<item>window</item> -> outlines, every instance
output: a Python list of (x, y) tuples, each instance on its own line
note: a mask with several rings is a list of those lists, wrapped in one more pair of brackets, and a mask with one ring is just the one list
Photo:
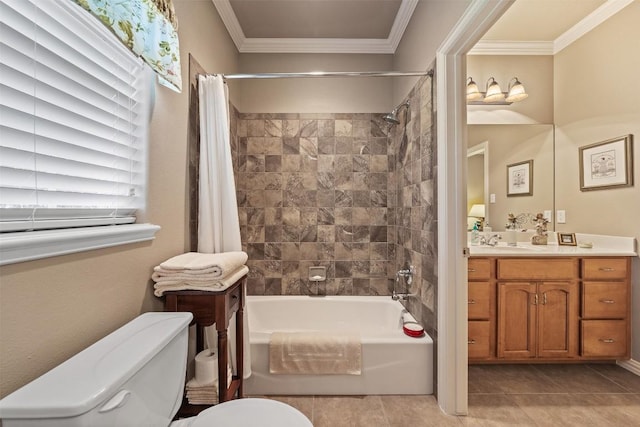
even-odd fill
[[(0, 0), (0, 233), (0, 263), (14, 262), (5, 250), (4, 242), (11, 241), (13, 245), (47, 235), (50, 241), (67, 239), (72, 234), (86, 236), (87, 226), (130, 224), (135, 222), (136, 211), (145, 208), (146, 152), (152, 81), (152, 72), (92, 16), (71, 1), (39, 0)], [(139, 227), (125, 227), (118, 230), (90, 230), (90, 233), (122, 234), (127, 229), (139, 231)], [(72, 227), (69, 233), (32, 230), (51, 230)], [(93, 242), (88, 248), (112, 246)], [(76, 252), (67, 248), (62, 253)]]

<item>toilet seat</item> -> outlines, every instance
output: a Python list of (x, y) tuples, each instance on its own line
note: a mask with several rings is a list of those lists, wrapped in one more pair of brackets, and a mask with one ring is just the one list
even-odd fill
[(260, 398), (244, 398), (230, 401), (214, 406), (201, 412), (190, 425), (190, 427), (308, 427), (314, 427), (307, 417), (299, 411), (291, 406), (278, 401)]

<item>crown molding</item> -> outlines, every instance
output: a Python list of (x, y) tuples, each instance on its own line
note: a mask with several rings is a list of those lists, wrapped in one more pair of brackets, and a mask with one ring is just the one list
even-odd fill
[(559, 52), (607, 20), (612, 16), (633, 2), (635, 0), (608, 0), (598, 8), (553, 41), (553, 55)]
[(335, 53), (394, 54), (419, 0), (402, 0), (388, 38), (384, 39), (352, 39), (330, 38), (246, 38), (233, 9), (230, 4), (229, 0), (212, 0), (239, 53)]
[(481, 40), (467, 53), (470, 55), (554, 55), (562, 50), (604, 22), (612, 16), (633, 2), (635, 0), (608, 0), (568, 30), (553, 41), (503, 41)]
[(503, 41), (481, 40), (467, 53), (470, 55), (554, 55), (553, 42), (549, 41)]
[(225, 26), (237, 49), (240, 50), (240, 48), (246, 39), (244, 33), (230, 4), (229, 0), (212, 0)]
[(245, 40), (241, 47), (238, 49), (240, 53), (345, 53), (394, 54), (394, 49), (390, 42), (386, 39), (344, 39), (332, 38), (324, 39), (320, 38), (310, 39), (282, 38), (250, 38)]
[(399, 8), (388, 38), (387, 41), (391, 46), (393, 50), (389, 53), (394, 53), (398, 46), (402, 38), (414, 11), (418, 3), (418, 0), (403, 0)]

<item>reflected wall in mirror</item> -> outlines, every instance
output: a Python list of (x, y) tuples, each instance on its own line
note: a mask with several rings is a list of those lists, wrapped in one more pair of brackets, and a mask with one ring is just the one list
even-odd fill
[[(485, 145), (484, 162), (487, 166), (487, 173), (480, 175), (477, 170), (475, 156), (470, 157), (468, 177), (468, 203), (472, 203), (477, 198), (471, 199), (471, 188), (478, 189), (479, 183), (475, 181), (483, 177), (484, 198), (487, 221), (494, 231), (504, 231), (509, 212), (517, 215), (542, 213), (547, 210), (554, 213), (554, 125), (468, 125), (468, 153), (481, 150), (473, 147)], [(521, 162), (533, 159), (533, 192), (532, 196), (507, 197), (507, 165)], [(522, 228), (533, 229), (534, 225), (529, 222), (521, 225)], [(552, 217), (548, 230), (555, 229)]]
[(490, 220), (489, 213), (487, 208), (489, 200), (488, 185), (489, 185), (488, 172), (489, 155), (488, 148), (488, 142), (485, 141), (468, 148), (467, 155), (467, 213), (469, 214), (467, 222), (467, 230), (471, 230), (477, 219), (471, 215), (471, 210), (474, 205), (481, 205), (485, 207), (484, 224), (490, 224)]

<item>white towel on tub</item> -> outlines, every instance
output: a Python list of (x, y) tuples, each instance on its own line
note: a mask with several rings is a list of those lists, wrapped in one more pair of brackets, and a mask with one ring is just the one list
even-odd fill
[(338, 374), (361, 375), (361, 340), (359, 334), (349, 333), (319, 332), (273, 332), (270, 338), (270, 373), (275, 374)]

